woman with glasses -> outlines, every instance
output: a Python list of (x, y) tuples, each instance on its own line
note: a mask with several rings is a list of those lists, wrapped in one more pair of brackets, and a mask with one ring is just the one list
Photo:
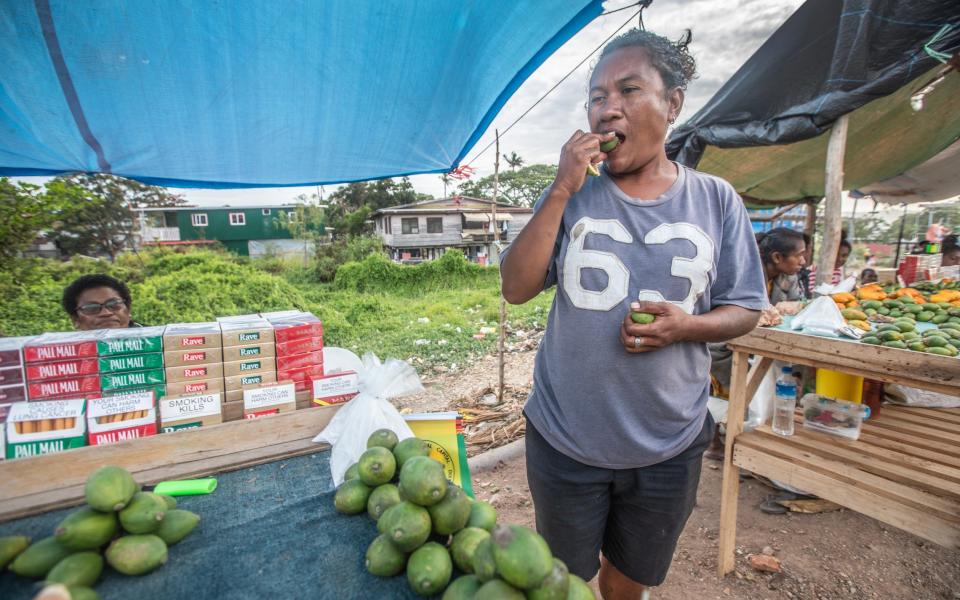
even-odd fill
[(75, 328), (79, 330), (137, 327), (142, 326), (132, 321), (130, 312), (131, 304), (131, 296), (126, 284), (108, 275), (97, 274), (81, 276), (70, 284), (64, 291), (61, 305), (70, 317)]

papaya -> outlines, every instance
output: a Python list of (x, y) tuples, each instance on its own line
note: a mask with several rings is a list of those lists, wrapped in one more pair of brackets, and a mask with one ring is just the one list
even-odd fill
[(424, 440), (414, 437), (402, 440), (394, 447), (393, 452), (396, 459), (396, 468), (402, 472), (402, 468), (408, 459), (416, 456), (429, 457), (430, 453), (430, 447)]
[(366, 450), (360, 457), (357, 464), (360, 480), (369, 487), (375, 487), (389, 482), (393, 477), (397, 467), (396, 460), (392, 452), (387, 448), (380, 446), (375, 446)]
[(841, 313), (844, 319), (849, 320), (866, 321), (868, 317), (864, 312), (852, 308), (848, 308), (841, 311)]
[(899, 318), (903, 316), (903, 314), (900, 310), (896, 309), (891, 309), (889, 313), (888, 313), (890, 317), (897, 318)]
[(885, 316), (889, 315), (891, 309), (887, 307), (883, 307), (878, 309), (877, 310), (878, 314)]
[(431, 533), (431, 522), (429, 512), (424, 508), (408, 501), (403, 501), (385, 511), (378, 522), (378, 531), (387, 534), (392, 543), (403, 552), (411, 552), (426, 542)]
[(73, 552), (58, 541), (55, 537), (51, 536), (35, 542), (17, 556), (9, 566), (10, 570), (23, 577), (40, 578), (45, 577), (54, 566)]
[(584, 580), (573, 574), (569, 574), (569, 586), (567, 600), (595, 600), (595, 596), (590, 588)]
[(112, 512), (106, 513), (98, 511), (88, 507), (84, 507), (68, 515), (55, 529), (54, 536), (66, 547), (75, 551), (97, 549), (111, 541), (117, 532), (118, 526), (116, 513)]
[(954, 356), (954, 354), (949, 351), (946, 347), (929, 347), (924, 351), (927, 353), (939, 355), (944, 356)]
[(864, 308), (864, 313), (868, 315), (869, 318), (878, 314), (877, 310), (872, 308), (866, 308), (865, 310)]
[(859, 342), (870, 345), (880, 345), (881, 341), (878, 337), (874, 336), (866, 336), (861, 338)]
[(914, 305), (905, 306), (903, 310), (907, 313), (910, 313), (916, 315), (924, 311), (923, 306), (918, 305), (914, 304)]
[(927, 311), (923, 311), (916, 315), (916, 319), (921, 322), (928, 322), (932, 320), (935, 315), (933, 312)]
[(381, 577), (389, 577), (399, 574), (405, 567), (407, 560), (406, 555), (394, 545), (386, 534), (382, 534), (375, 538), (368, 548), (365, 555), (365, 568), (373, 575)]
[(161, 538), (154, 534), (124, 536), (113, 541), (108, 548), (105, 554), (108, 564), (120, 573), (127, 575), (141, 575), (151, 572), (165, 563), (167, 559), (167, 547)]
[(916, 341), (908, 343), (908, 349), (915, 351), (921, 352), (926, 350), (926, 344), (921, 341)]
[(504, 581), (499, 579), (494, 579), (484, 583), (473, 597), (473, 600), (525, 600), (525, 594)]
[(0, 570), (3, 569), (30, 545), (31, 538), (26, 536), (5, 536), (0, 538)]
[(131, 474), (125, 469), (114, 466), (105, 466), (93, 472), (87, 479), (85, 485), (85, 498), (88, 505), (96, 510), (103, 512), (116, 512), (121, 510), (130, 502), (134, 495), (138, 491), (138, 487)]
[(848, 323), (850, 326), (854, 327), (863, 331), (871, 331), (872, 327), (867, 321), (857, 320), (849, 320)]
[(371, 488), (365, 484), (359, 478), (345, 481), (337, 488), (334, 499), (335, 508), (338, 512), (349, 515), (358, 514), (362, 512), (366, 509), (368, 500), (372, 492)]
[(137, 492), (125, 508), (119, 512), (120, 523), (124, 530), (131, 534), (142, 534), (151, 533), (157, 530), (166, 513), (166, 502), (157, 494), (150, 492)]
[(451, 545), (451, 551), (453, 560), (459, 570), (465, 573), (474, 573), (473, 560), (476, 550), (480, 543), (490, 538), (490, 534), (487, 530), (475, 527), (467, 527), (456, 533), (453, 537), (453, 541)]
[(903, 332), (903, 340), (908, 342), (920, 340), (922, 336), (914, 331)]
[(497, 515), (496, 510), (492, 505), (487, 502), (477, 500), (472, 503), (470, 515), (466, 527), (475, 527), (491, 531), (496, 524)]
[(55, 565), (45, 577), (47, 583), (57, 583), (67, 586), (78, 586), (89, 587), (93, 585), (101, 575), (103, 567), (103, 559), (98, 552), (86, 551), (76, 553), (66, 557)]
[(348, 481), (352, 479), (359, 479), (359, 467), (357, 463), (354, 463), (348, 468), (344, 475), (344, 482)]
[(452, 574), (452, 563), (449, 553), (446, 548), (436, 542), (428, 542), (416, 550), (410, 555), (407, 566), (407, 579), (412, 589), (421, 596), (432, 596), (438, 594), (445, 589), (449, 582)]
[(459, 577), (449, 585), (442, 596), (441, 600), (472, 600), (483, 583), (475, 576), (471, 574), (467, 574)]
[(561, 561), (555, 558), (553, 561), (553, 567), (551, 571), (538, 587), (528, 591), (526, 595), (527, 600), (566, 600), (569, 588), (569, 574), (566, 565)]
[(890, 341), (886, 341), (882, 343), (882, 346), (891, 348), (902, 349), (907, 349), (907, 345), (903, 341), (897, 340)]
[(915, 325), (912, 321), (899, 320), (894, 322), (894, 324), (900, 332), (904, 333), (916, 330), (915, 329)]
[(518, 525), (497, 525), (491, 533), (492, 549), (497, 572), (502, 578), (512, 585), (521, 589), (528, 590), (539, 586), (553, 568), (553, 557), (545, 540), (533, 530)]
[(385, 429), (378, 429), (370, 435), (367, 441), (367, 449), (378, 446), (392, 451), (398, 442), (398, 437), (393, 431), (383, 428)]
[(472, 572), (477, 576), (480, 581), (485, 582), (489, 581), (495, 578), (497, 574), (497, 568), (493, 553), (493, 544), (492, 539), (488, 538), (481, 541), (475, 548), (473, 558), (473, 567)]
[(883, 331), (878, 333), (876, 337), (878, 337), (881, 341), (885, 342), (894, 341), (898, 341), (903, 339), (903, 334), (898, 331)]
[(193, 531), (200, 521), (200, 516), (190, 511), (181, 509), (175, 509), (167, 512), (155, 534), (162, 539), (167, 546), (175, 544), (183, 539)]
[(467, 494), (457, 485), (447, 482), (447, 490), (442, 500), (428, 507), (432, 522), (434, 532), (441, 535), (449, 535), (454, 534), (464, 528), (468, 522), (473, 502)]
[(861, 306), (865, 309), (869, 309), (878, 310), (883, 307), (883, 303), (878, 300), (866, 300), (861, 302)]
[(947, 321), (949, 317), (945, 313), (941, 313), (936, 315), (932, 318), (930, 322), (937, 324), (941, 324)]
[(397, 486), (388, 483), (380, 486), (373, 490), (369, 497), (367, 504), (367, 512), (370, 517), (377, 521), (387, 509), (401, 502)]
[(882, 302), (884, 306), (889, 309), (898, 309), (902, 307), (902, 303), (898, 300), (894, 299), (889, 299)]
[(925, 338), (925, 344), (929, 347), (944, 347), (948, 345), (948, 341), (947, 338), (937, 335), (930, 335)]
[(447, 480), (445, 476), (443, 467), (438, 461), (422, 456), (413, 456), (403, 466), (400, 473), (400, 486), (402, 495), (408, 500), (422, 506), (430, 506), (442, 500), (447, 491)]

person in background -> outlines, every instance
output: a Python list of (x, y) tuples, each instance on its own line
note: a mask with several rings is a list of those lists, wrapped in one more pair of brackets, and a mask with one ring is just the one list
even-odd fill
[(132, 299), (128, 288), (124, 283), (110, 276), (102, 274), (80, 276), (63, 290), (62, 307), (69, 315), (76, 330), (84, 330), (137, 327), (142, 326), (131, 319), (131, 312)]
[(804, 258), (804, 264), (798, 272), (798, 277), (803, 295), (804, 300), (811, 300), (813, 297), (813, 289), (815, 282), (815, 276), (812, 271), (814, 247), (812, 237), (804, 232), (802, 235), (805, 245)]
[(944, 267), (960, 265), (960, 241), (955, 233), (944, 237), (942, 244), (942, 257), (941, 266)]
[[(841, 238), (840, 243), (836, 257), (834, 270), (829, 282), (832, 286), (841, 282), (845, 277), (845, 271), (844, 267), (852, 250), (851, 244), (845, 237), (845, 233), (843, 233)], [(808, 284), (812, 292), (815, 287), (817, 269), (815, 264), (810, 264)]]
[(861, 271), (860, 278), (860, 285), (866, 285), (872, 283), (876, 283), (878, 280), (878, 274), (874, 269), (870, 268), (866, 268)]

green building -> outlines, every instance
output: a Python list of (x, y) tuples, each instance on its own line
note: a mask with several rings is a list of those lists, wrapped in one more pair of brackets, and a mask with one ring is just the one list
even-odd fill
[(261, 256), (267, 254), (281, 254), (300, 253), (305, 250), (304, 240), (295, 240), (285, 224), (298, 218), (297, 205), (275, 205), (271, 206), (217, 207), (176, 207), (139, 209), (140, 245), (180, 245), (212, 243), (218, 242), (231, 251), (244, 256)]

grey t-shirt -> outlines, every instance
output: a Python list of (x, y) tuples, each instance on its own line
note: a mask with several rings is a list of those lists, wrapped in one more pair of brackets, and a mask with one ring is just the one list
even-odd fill
[(652, 201), (635, 200), (621, 191), (605, 172), (589, 179), (567, 204), (544, 287), (559, 286), (536, 359), (533, 390), (524, 410), (544, 438), (559, 451), (585, 464), (612, 469), (634, 468), (655, 464), (676, 456), (692, 443), (703, 426), (709, 389), (710, 357), (705, 343), (683, 342), (643, 354), (628, 354), (619, 341), (619, 327), (633, 300), (672, 301), (691, 314), (703, 314), (721, 305), (735, 305), (758, 311), (767, 303), (764, 277), (754, 235), (746, 211), (736, 191), (725, 181), (678, 165), (679, 177), (663, 195)]

